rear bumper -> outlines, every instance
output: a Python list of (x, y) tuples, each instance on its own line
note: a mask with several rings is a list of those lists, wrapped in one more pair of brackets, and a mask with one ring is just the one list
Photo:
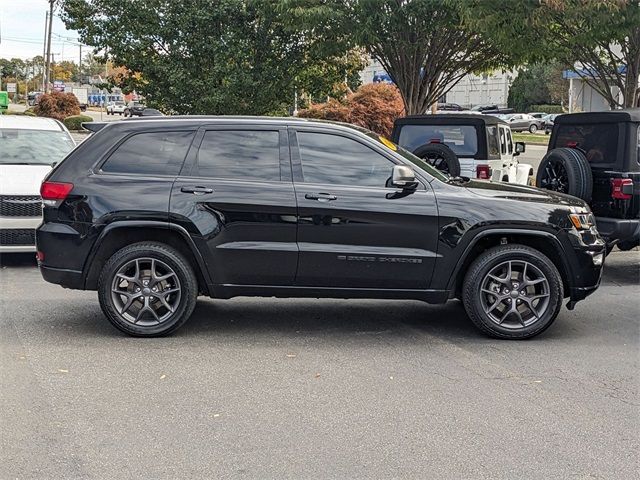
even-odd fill
[(44, 280), (50, 283), (58, 284), (66, 288), (75, 289), (84, 289), (84, 279), (81, 271), (62, 269), (45, 266), (39, 263), (39, 269)]
[(595, 217), (598, 230), (607, 243), (611, 244), (619, 242), (640, 241), (640, 219), (620, 219), (608, 217)]

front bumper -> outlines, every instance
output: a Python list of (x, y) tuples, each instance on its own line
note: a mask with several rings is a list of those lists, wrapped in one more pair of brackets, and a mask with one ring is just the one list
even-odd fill
[(620, 242), (640, 241), (640, 219), (622, 219), (607, 217), (595, 217), (598, 230), (608, 244), (612, 244)]
[(0, 217), (0, 253), (10, 253), (35, 252), (35, 230), (42, 220), (42, 217)]

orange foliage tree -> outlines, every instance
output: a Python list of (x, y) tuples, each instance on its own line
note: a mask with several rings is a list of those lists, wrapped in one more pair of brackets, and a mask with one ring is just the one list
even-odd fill
[(350, 123), (363, 127), (385, 136), (390, 136), (393, 126), (393, 121), (404, 114), (404, 107), (400, 94), (394, 85), (377, 83), (379, 84), (368, 84), (361, 87), (354, 93), (347, 95), (345, 99), (341, 101), (330, 99), (327, 103), (315, 104), (308, 108), (299, 112), (299, 117), (338, 121)]
[(48, 94), (44, 94), (39, 98), (38, 103), (34, 108), (35, 115), (46, 117), (53, 118), (61, 121), (70, 116), (80, 114), (80, 107), (76, 96), (71, 93), (52, 92)]

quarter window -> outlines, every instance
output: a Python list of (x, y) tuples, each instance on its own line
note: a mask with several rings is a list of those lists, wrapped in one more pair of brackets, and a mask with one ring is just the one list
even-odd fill
[(393, 163), (379, 153), (355, 140), (337, 135), (305, 132), (298, 132), (297, 137), (301, 156), (304, 181), (310, 183), (333, 184), (356, 186), (379, 187), (384, 187), (392, 172)]
[(198, 176), (208, 177), (262, 181), (280, 181), (279, 131), (225, 130), (211, 130), (206, 132), (198, 153)]
[(147, 132), (134, 135), (126, 139), (110, 156), (102, 166), (101, 171), (111, 173), (150, 175), (177, 175), (181, 168), (193, 136), (194, 132)]

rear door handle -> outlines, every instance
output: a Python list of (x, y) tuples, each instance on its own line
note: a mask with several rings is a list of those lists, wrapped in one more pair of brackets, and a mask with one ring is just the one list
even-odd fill
[(184, 186), (181, 188), (181, 192), (186, 193), (191, 193), (196, 195), (200, 195), (213, 193), (213, 189), (211, 188), (200, 186)]
[(312, 200), (316, 200), (321, 202), (325, 202), (332, 201), (337, 199), (337, 196), (335, 195), (330, 194), (326, 193), (318, 193), (314, 194), (308, 193), (309, 194), (305, 194), (305, 199)]

